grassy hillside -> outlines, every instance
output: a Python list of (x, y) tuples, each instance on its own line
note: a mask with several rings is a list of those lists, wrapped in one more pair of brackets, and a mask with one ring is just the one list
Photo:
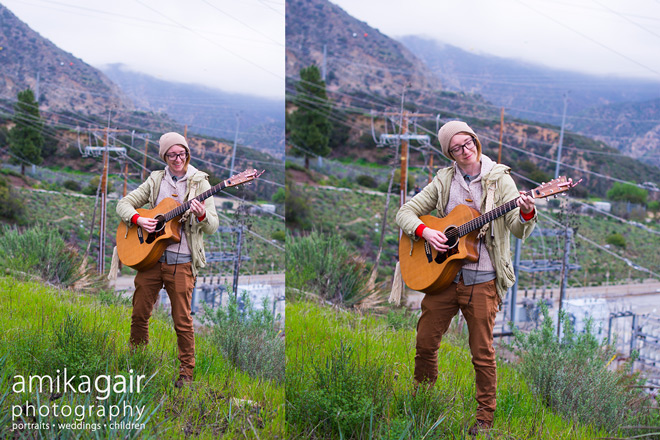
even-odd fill
[[(465, 334), (452, 330), (439, 349), (439, 379), (432, 390), (412, 396), (415, 333), (414, 320), (403, 321), (392, 313), (389, 319), (324, 307), (305, 302), (287, 302), (287, 379), (286, 392), (288, 433), (289, 439), (337, 439), (341, 438), (428, 439), (466, 438), (467, 430), (474, 421), (474, 376)], [(498, 360), (498, 406), (492, 438), (511, 439), (593, 439), (607, 435), (588, 426), (580, 426), (563, 419), (543, 406), (541, 401), (533, 396), (518, 373), (504, 361)]]
[[(91, 430), (99, 438), (261, 438), (284, 439), (284, 386), (273, 381), (253, 378), (239, 371), (224, 358), (210, 331), (200, 329), (196, 334), (196, 358), (195, 381), (189, 388), (175, 389), (173, 385), (178, 369), (176, 337), (169, 318), (158, 313), (152, 318), (150, 328), (151, 343), (144, 350), (130, 351), (127, 343), (130, 326), (130, 307), (122, 301), (105, 295), (103, 302), (100, 297), (2, 277), (0, 283), (0, 405), (0, 438), (78, 438)], [(58, 377), (66, 367), (69, 377), (86, 375), (95, 380), (102, 375), (132, 377), (145, 375), (140, 392), (113, 388), (112, 392), (103, 391), (103, 381), (90, 392), (78, 387), (82, 381), (72, 380), (76, 391), (52, 392), (24, 392), (14, 386), (22, 379), (33, 375)], [(30, 406), (48, 407), (35, 417), (25, 417), (22, 421), (50, 425), (37, 432), (32, 429), (12, 429), (12, 424), (21, 422), (20, 414)], [(137, 408), (131, 415), (124, 411), (125, 405), (140, 408), (142, 415), (137, 418)], [(121, 411), (117, 417), (109, 418), (115, 404)], [(144, 423), (144, 427), (125, 427), (133, 423)], [(124, 422), (123, 426), (113, 428), (112, 422)], [(99, 407), (104, 407), (107, 413), (101, 416)], [(74, 423), (73, 427), (59, 427), (67, 423)], [(86, 425), (76, 429), (76, 423)], [(74, 409), (66, 415), (67, 407)]]

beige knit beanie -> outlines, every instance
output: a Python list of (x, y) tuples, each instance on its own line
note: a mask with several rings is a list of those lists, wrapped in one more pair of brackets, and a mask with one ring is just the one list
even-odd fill
[(450, 142), (453, 136), (459, 133), (466, 133), (470, 135), (474, 138), (477, 149), (477, 157), (479, 161), (481, 157), (481, 144), (476, 134), (465, 122), (456, 120), (445, 123), (438, 132), (438, 138), (444, 155), (451, 160), (455, 160), (449, 152)]
[(188, 143), (185, 138), (178, 133), (172, 131), (161, 136), (159, 142), (160, 146), (160, 150), (158, 150), (158, 154), (167, 164), (167, 159), (165, 159), (165, 155), (169, 149), (176, 145), (180, 145), (185, 148), (188, 153), (188, 157), (186, 157), (185, 169), (187, 170), (190, 162), (190, 147), (188, 147)]
[(167, 163), (165, 155), (170, 148), (175, 145), (180, 145), (184, 147), (187, 151), (188, 155), (186, 162), (189, 162), (191, 154), (190, 153), (190, 149), (187, 143), (185, 138), (180, 134), (175, 132), (164, 133), (160, 138), (159, 143), (160, 147), (159, 152), (159, 156)]

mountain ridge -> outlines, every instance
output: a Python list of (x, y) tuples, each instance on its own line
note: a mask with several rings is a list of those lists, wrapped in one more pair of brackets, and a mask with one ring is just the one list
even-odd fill
[(98, 70), (71, 54), (59, 48), (49, 40), (43, 37), (19, 19), (8, 9), (0, 3), (0, 63), (3, 67), (0, 77), (0, 98), (15, 102), (18, 92), (29, 87), (33, 90), (40, 104), (40, 109), (47, 112), (64, 110), (91, 115), (106, 115), (108, 110), (132, 110), (132, 102), (117, 86)]

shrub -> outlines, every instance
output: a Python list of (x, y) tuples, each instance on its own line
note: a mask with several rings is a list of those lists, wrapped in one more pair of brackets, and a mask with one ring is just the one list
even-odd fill
[(309, 208), (306, 199), (296, 185), (291, 184), (287, 184), (285, 208), (285, 214), (287, 226), (292, 227), (298, 227), (302, 229), (307, 229), (311, 227), (311, 222)]
[(23, 203), (5, 178), (0, 177), (0, 217), (10, 220), (21, 220), (24, 214), (25, 208)]
[[(96, 195), (99, 184), (100, 178), (99, 176), (94, 176), (90, 181), (87, 187), (82, 190), (82, 193), (88, 195)], [(113, 188), (112, 182), (108, 180), (107, 185), (107, 193), (111, 193)]]
[(378, 183), (375, 178), (369, 175), (359, 175), (356, 179), (356, 183), (362, 186), (364, 186), (370, 188), (376, 188), (378, 187)]
[(279, 383), (284, 382), (285, 362), (284, 341), (276, 330), (274, 317), (268, 309), (265, 299), (262, 310), (256, 310), (250, 300), (248, 295), (244, 292), (239, 299), (231, 293), (226, 307), (214, 310), (203, 304), (204, 312), (201, 320), (212, 325), (212, 335), (220, 352), (238, 368), (253, 376), (261, 377), (274, 380)]
[(325, 235), (314, 231), (308, 235), (296, 238), (291, 235), (287, 235), (286, 246), (286, 272), (287, 286), (315, 293), (321, 297), (339, 304), (352, 305), (358, 302), (361, 298), (361, 291), (366, 283), (368, 274), (364, 264), (353, 256), (346, 243), (340, 235)]
[(222, 201), (221, 208), (225, 211), (226, 211), (233, 208), (233, 203), (230, 201), (224, 201), (223, 203)]
[(271, 237), (273, 239), (281, 242), (285, 242), (286, 236), (286, 235), (285, 231), (281, 230), (277, 230), (272, 232)]
[(49, 282), (69, 287), (81, 278), (80, 269), (82, 261), (76, 250), (65, 242), (56, 230), (39, 225), (21, 232), (16, 228), (5, 226), (0, 232), (0, 267), (4, 269), (19, 275), (35, 276)]
[(541, 303), (541, 309), (544, 319), (542, 327), (526, 335), (514, 329), (515, 336), (514, 343), (517, 353), (520, 357), (519, 369), (527, 379), (532, 391), (540, 397), (544, 403), (567, 417), (584, 424), (590, 424), (611, 431), (624, 424), (643, 424), (641, 417), (642, 400), (640, 392), (630, 387), (635, 381), (622, 371), (609, 371), (607, 365), (615, 350), (605, 342), (601, 344), (592, 333), (591, 322), (587, 322), (584, 333), (576, 334), (566, 314), (562, 313), (560, 317), (564, 334), (561, 338), (556, 335), (556, 330), (545, 304)]
[(74, 180), (67, 180), (63, 183), (63, 187), (69, 190), (74, 191), (80, 191), (81, 187), (80, 183)]
[(625, 248), (626, 246), (626, 239), (619, 233), (614, 233), (609, 235), (606, 239), (607, 243), (621, 248)]

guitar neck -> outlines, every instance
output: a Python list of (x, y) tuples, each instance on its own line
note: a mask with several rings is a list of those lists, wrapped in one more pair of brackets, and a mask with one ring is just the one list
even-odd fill
[[(475, 230), (479, 229), (488, 223), (504, 215), (517, 207), (517, 201), (519, 197), (516, 198), (484, 214), (475, 218), (472, 220), (458, 227), (459, 236), (464, 236)], [(532, 191), (524, 193), (529, 196), (532, 195)]]
[(216, 185), (192, 199), (189, 200), (183, 203), (176, 208), (164, 214), (165, 220), (169, 221), (181, 215), (190, 208), (191, 202), (193, 200), (197, 200), (201, 202), (210, 197), (216, 193), (227, 187), (226, 181), (222, 181), (222, 182)]

